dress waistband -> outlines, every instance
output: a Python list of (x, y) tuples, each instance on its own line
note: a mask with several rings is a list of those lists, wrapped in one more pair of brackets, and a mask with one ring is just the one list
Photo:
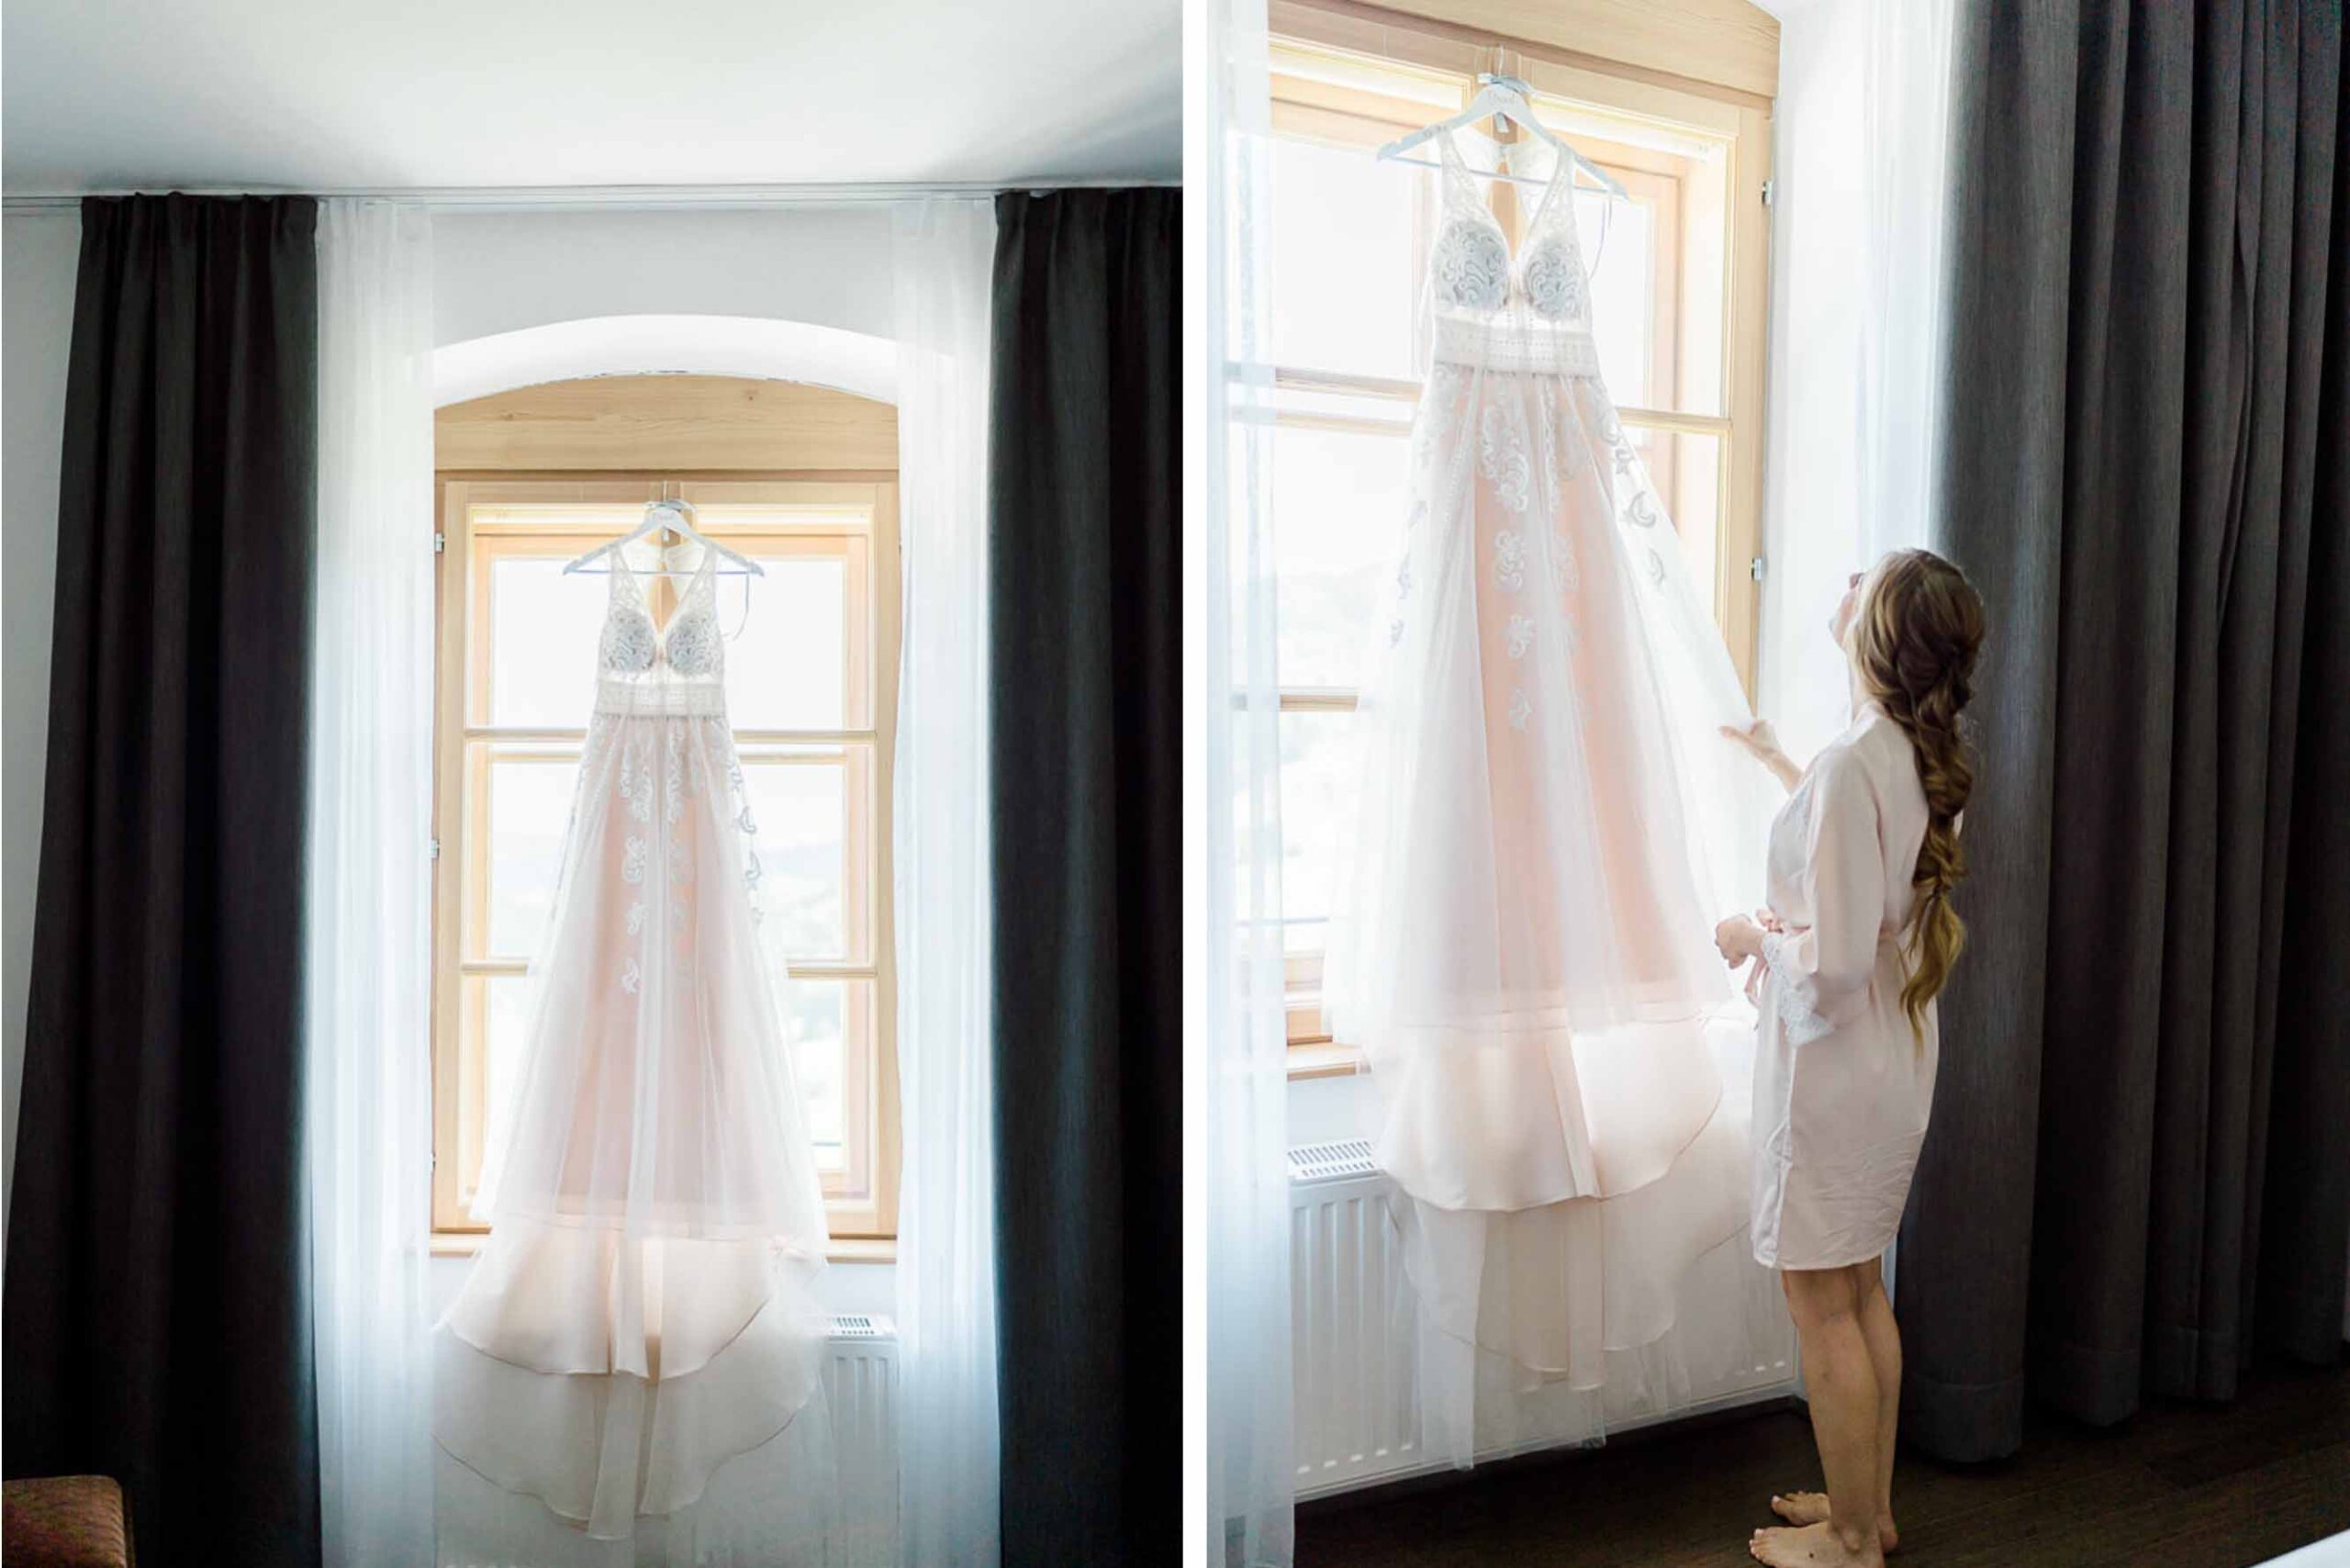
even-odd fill
[(1543, 374), (1597, 378), (1601, 371), (1595, 342), (1588, 330), (1576, 326), (1532, 321), (1519, 315), (1493, 321), (1438, 314), (1435, 320), (1433, 356), (1436, 361), (1503, 373)]
[(607, 677), (599, 679), (594, 711), (615, 716), (700, 716), (722, 715), (725, 712), (723, 688), (720, 682), (666, 683), (636, 681)]

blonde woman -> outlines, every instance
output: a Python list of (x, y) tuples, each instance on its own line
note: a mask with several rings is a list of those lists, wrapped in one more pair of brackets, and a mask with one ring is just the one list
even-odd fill
[(1880, 1258), (1897, 1229), (1930, 1107), (1938, 1055), (1936, 1001), (1964, 943), (1951, 895), (1965, 871), (1957, 829), (1972, 780), (1958, 727), (1984, 627), (1981, 601), (1957, 567), (1927, 551), (1897, 552), (1851, 581), (1831, 627), (1851, 662), (1852, 725), (1799, 771), (1763, 726), (1735, 734), (1791, 791), (1770, 835), (1767, 910), (1719, 923), (1716, 945), (1733, 968), (1757, 959), (1761, 1018), (1753, 1107), (1752, 1240), (1757, 1261), (1778, 1270), (1800, 1338), (1807, 1392), (1828, 1490), (1774, 1495), (1771, 1506), (1789, 1524), (1755, 1532), (1749, 1551), (1776, 1568), (1874, 1568), (1898, 1542), (1889, 1500), (1902, 1362), (1898, 1331), (1880, 1275)]

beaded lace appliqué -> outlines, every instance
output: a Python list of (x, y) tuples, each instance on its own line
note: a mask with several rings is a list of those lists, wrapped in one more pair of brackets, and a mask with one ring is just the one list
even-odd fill
[(1536, 312), (1549, 320), (1561, 320), (1583, 314), (1583, 290), (1581, 271), (1563, 241), (1554, 241), (1539, 245), (1525, 263), (1525, 283), (1529, 302)]
[(669, 630), (666, 644), (669, 667), (685, 676), (701, 676), (715, 668), (720, 655), (720, 635), (714, 616), (704, 609), (684, 613)]
[(1485, 407), (1480, 420), (1480, 450), (1483, 472), (1505, 507), (1513, 513), (1523, 513), (1529, 504), (1532, 471), (1525, 433), (1513, 415), (1514, 405), (1494, 404)]
[(665, 778), (665, 820), (673, 825), (681, 819), (686, 790), (686, 773), (683, 757), (683, 730), (672, 725), (666, 734), (666, 767)]
[(755, 843), (757, 827), (748, 795), (746, 780), (729, 731), (717, 719), (707, 719), (707, 734), (722, 764), (734, 813), (732, 823), (743, 836), (744, 879), (755, 923), (764, 920), (759, 897), (763, 870)]
[(1614, 473), (1620, 477), (1633, 473), (1637, 454), (1623, 432), (1617, 417), (1611, 411), (1606, 417), (1601, 431), (1604, 443), (1609, 448)]
[(1551, 534), (1551, 554), (1550, 563), (1555, 590), (1561, 594), (1572, 594), (1579, 588), (1579, 572), (1572, 544), (1565, 533), (1554, 529)]
[(616, 609), (608, 616), (599, 643), (599, 658), (605, 668), (629, 673), (641, 673), (653, 667), (658, 646), (658, 633), (650, 617), (643, 610)]
[(1439, 302), (1452, 308), (1495, 309), (1506, 300), (1510, 262), (1505, 239), (1490, 223), (1474, 218), (1460, 218), (1449, 222), (1438, 241), (1434, 260), (1434, 282)]
[(654, 788), (650, 767), (650, 743), (640, 746), (634, 739), (622, 741), (618, 790), (632, 820), (643, 824), (651, 821)]
[(1501, 588), (1513, 594), (1524, 587), (1525, 549), (1523, 538), (1514, 530), (1500, 530), (1495, 532), (1494, 542), (1495, 579)]

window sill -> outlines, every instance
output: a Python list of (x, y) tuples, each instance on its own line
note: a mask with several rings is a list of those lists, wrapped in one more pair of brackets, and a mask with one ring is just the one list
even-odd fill
[[(897, 1243), (893, 1238), (834, 1238), (829, 1243), (825, 1252), (828, 1262), (845, 1264), (892, 1264), (897, 1259)], [(475, 1256), (487, 1238), (486, 1232), (433, 1232), (429, 1248), (432, 1256), (460, 1258)]]

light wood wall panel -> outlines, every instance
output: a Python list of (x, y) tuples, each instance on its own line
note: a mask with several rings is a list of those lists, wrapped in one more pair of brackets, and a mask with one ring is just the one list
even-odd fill
[(445, 472), (643, 470), (744, 471), (894, 471), (899, 464), (894, 406), (834, 389), (778, 380), (681, 375), (594, 377), (533, 386), (444, 407), (436, 415), (436, 468)]
[[(1710, 88), (1760, 108), (1776, 96), (1780, 30), (1776, 18), (1749, 0), (1274, 0), (1274, 30), (1292, 31), (1283, 21), (1299, 10), (1348, 18), (1357, 31), (1374, 31), (1383, 23), (1427, 22), (1472, 47), (1478, 41), (1521, 46), (1566, 64), (1590, 63), (1673, 84)], [(1324, 34), (1326, 26), (1297, 29), (1311, 37)], [(1374, 47), (1372, 52), (1414, 54)]]

